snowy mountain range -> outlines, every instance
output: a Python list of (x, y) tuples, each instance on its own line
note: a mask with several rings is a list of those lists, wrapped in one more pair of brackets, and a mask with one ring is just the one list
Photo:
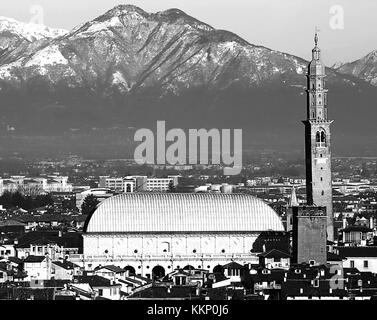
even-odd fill
[(370, 53), (364, 57), (360, 59), (353, 62), (342, 64), (335, 70), (340, 73), (354, 76), (360, 79), (364, 80), (373, 85), (377, 87), (377, 50)]
[[(14, 23), (10, 24), (15, 33), (28, 40), (30, 44), (21, 48), (8, 49), (0, 58), (0, 80), (6, 81), (6, 86), (20, 87), (31, 79), (37, 77), (49, 86), (58, 84), (70, 87), (90, 87), (91, 90), (115, 88), (122, 92), (135, 91), (142, 87), (161, 86), (168, 92), (177, 94), (186, 89), (203, 85), (208, 86), (218, 85), (222, 87), (238, 84), (248, 87), (279, 78), (284, 75), (299, 79), (306, 71), (307, 62), (300, 58), (259, 46), (250, 44), (236, 35), (226, 31), (218, 30), (189, 16), (176, 8), (154, 14), (150, 14), (134, 6), (125, 5), (116, 7), (94, 20), (80, 26), (68, 33), (62, 30), (30, 28), (22, 24), (18, 26)], [(339, 80), (331, 70), (330, 74), (331, 80)], [(38, 44), (33, 44), (32, 38), (36, 40)]]
[[(305, 75), (308, 62), (301, 58), (251, 43), (228, 31), (215, 29), (177, 9), (172, 9), (156, 13), (148, 13), (138, 7), (130, 5), (120, 5), (97, 18), (68, 31), (21, 23), (5, 18), (0, 18), (0, 111), (4, 122), (29, 132), (58, 132), (78, 128), (125, 126), (149, 126), (160, 118), (169, 121), (175, 126), (187, 127), (212, 126), (241, 127), (250, 132), (253, 137), (260, 136), (276, 143), (276, 137), (288, 136), (286, 140), (297, 144), (297, 133), (302, 129), (298, 123), (305, 115)], [(374, 84), (374, 69), (361, 66), (362, 61), (327, 69), (327, 84), (334, 93), (329, 94), (331, 113), (340, 123), (340, 129), (348, 128), (351, 121), (355, 122), (354, 109), (347, 107), (357, 103), (359, 112), (364, 110), (366, 114), (353, 124), (364, 130), (370, 130), (369, 99), (374, 98), (377, 90), (369, 84)], [(346, 140), (347, 133), (343, 133), (342, 138)], [(375, 60), (367, 58), (368, 63)]]

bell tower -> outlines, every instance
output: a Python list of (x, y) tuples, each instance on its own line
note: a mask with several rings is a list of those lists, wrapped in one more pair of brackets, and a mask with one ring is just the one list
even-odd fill
[(321, 60), (321, 51), (318, 46), (318, 34), (316, 30), (315, 39), (315, 46), (312, 51), (312, 59), (308, 67), (307, 80), (307, 119), (303, 122), (305, 126), (306, 179), (307, 203), (310, 206), (326, 207), (327, 221), (327, 240), (334, 241), (334, 235), (332, 201), (331, 151), (330, 126), (333, 121), (328, 119), (327, 102), (327, 91), (325, 88), (325, 67)]

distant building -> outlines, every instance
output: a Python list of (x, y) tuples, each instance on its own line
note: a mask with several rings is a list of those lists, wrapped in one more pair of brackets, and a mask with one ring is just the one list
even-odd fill
[(124, 192), (124, 179), (122, 178), (112, 178), (108, 176), (100, 176), (99, 179), (99, 188), (106, 188), (116, 192)]
[(8, 179), (4, 179), (0, 178), (0, 195), (6, 191), (10, 192), (14, 192), (18, 191), (24, 194), (29, 195), (34, 195), (43, 193), (58, 192), (72, 192), (73, 188), (72, 184), (68, 183), (68, 177), (64, 176), (53, 175), (45, 177), (38, 177), (12, 176)]
[(169, 176), (166, 178), (149, 178), (146, 176), (128, 176), (124, 178), (113, 178), (106, 176), (101, 176), (99, 180), (99, 188), (106, 188), (116, 192), (123, 193), (141, 192), (145, 191), (152, 192), (165, 192), (169, 191), (170, 187), (178, 185), (178, 180), (179, 176)]

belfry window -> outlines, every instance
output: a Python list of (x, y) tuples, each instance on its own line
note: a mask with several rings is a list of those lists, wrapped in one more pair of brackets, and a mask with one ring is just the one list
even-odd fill
[(322, 143), (326, 143), (326, 135), (324, 131), (322, 131), (321, 134), (321, 141)]
[(319, 143), (321, 138), (320, 137), (320, 133), (319, 130), (316, 134), (316, 143)]
[(326, 145), (326, 134), (322, 129), (321, 131), (317, 131), (316, 136), (316, 146), (319, 147), (325, 147)]

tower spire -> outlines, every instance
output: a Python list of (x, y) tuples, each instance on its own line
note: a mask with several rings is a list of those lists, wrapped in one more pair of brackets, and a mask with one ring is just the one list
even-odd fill
[(318, 35), (319, 31), (320, 31), (318, 27), (316, 25), (315, 30), (315, 39), (314, 37), (315, 44), (316, 48), (318, 44)]
[(291, 192), (290, 200), (289, 203), (289, 207), (299, 206), (298, 200), (297, 199), (295, 186), (293, 186)]

